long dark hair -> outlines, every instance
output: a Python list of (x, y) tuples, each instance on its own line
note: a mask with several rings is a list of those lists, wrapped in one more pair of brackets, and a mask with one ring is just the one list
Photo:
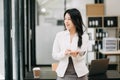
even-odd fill
[(70, 9), (66, 10), (64, 14), (64, 19), (67, 12), (69, 14), (74, 25), (75, 25), (76, 31), (78, 34), (79, 39), (78, 42), (78, 47), (81, 47), (82, 43), (82, 36), (84, 32), (83, 29), (83, 25), (85, 27), (84, 23), (83, 22), (82, 17), (80, 11), (75, 8)]

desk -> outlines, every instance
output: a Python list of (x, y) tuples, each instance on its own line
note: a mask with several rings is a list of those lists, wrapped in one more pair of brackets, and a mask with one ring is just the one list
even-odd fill
[(118, 70), (120, 73), (120, 50), (114, 51), (108, 51), (100, 50), (101, 53), (108, 56), (118, 56), (118, 61), (117, 59), (118, 65)]
[(40, 74), (40, 78), (36, 79), (33, 77), (33, 72), (27, 72), (26, 74), (26, 78), (25, 76), (24, 80), (56, 80), (57, 76), (55, 72), (51, 71), (41, 71)]
[(120, 80), (120, 73), (118, 71), (114, 70), (108, 70), (106, 73), (106, 74), (97, 75), (88, 77), (89, 79), (90, 80)]
[(38, 79), (34, 79), (33, 72), (34, 71), (27, 72), (26, 71), (24, 80), (56, 80), (57, 76), (55, 71), (52, 71), (52, 70), (51, 66), (42, 66), (44, 67), (40, 66), (39, 65), (40, 69), (40, 78)]

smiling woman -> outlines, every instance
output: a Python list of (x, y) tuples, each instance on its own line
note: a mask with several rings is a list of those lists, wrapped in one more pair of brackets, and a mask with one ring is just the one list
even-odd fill
[(88, 36), (85, 31), (84, 29), (83, 31), (83, 27), (85, 27), (83, 22), (81, 14), (79, 10), (75, 8), (70, 8), (72, 9), (67, 9), (64, 13), (64, 18), (65, 30), (63, 31), (61, 31), (57, 33), (53, 44), (53, 48), (52, 55), (53, 59), (57, 60), (58, 61), (58, 65), (55, 71), (56, 71), (57, 75), (57, 80), (88, 80), (87, 77), (88, 72), (89, 72), (85, 63), (85, 57), (87, 53), (85, 52), (87, 52), (88, 42)]

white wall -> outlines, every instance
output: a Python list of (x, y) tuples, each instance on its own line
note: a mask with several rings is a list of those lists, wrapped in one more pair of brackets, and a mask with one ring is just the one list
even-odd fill
[(120, 8), (119, 10), (120, 6), (120, 0), (105, 0), (105, 15), (116, 15), (120, 16)]
[(3, 25), (0, 25), (0, 77), (1, 75), (0, 79), (1, 79), (3, 75), (4, 78), (4, 68), (5, 70), (4, 65), (4, 35), (3, 37), (4, 34), (3, 29)]
[(3, 0), (0, 0), (0, 11), (1, 9), (0, 16), (0, 79), (3, 79), (4, 77), (4, 68), (5, 70), (4, 65), (4, 35), (3, 22)]
[(54, 18), (50, 20), (54, 20), (50, 22), (52, 23), (46, 22), (46, 20), (44, 20), (44, 18), (43, 19), (42, 16), (40, 16), (41, 18), (40, 19), (42, 18), (43, 20), (42, 20), (40, 21), (40, 25), (36, 27), (36, 60), (37, 58), (36, 62), (39, 66), (39, 64), (43, 65), (47, 65), (52, 63), (55, 62), (52, 58), (51, 54), (52, 56), (52, 49), (53, 43), (55, 36), (55, 34), (59, 31), (64, 30), (64, 27), (62, 26), (56, 26), (54, 19)]

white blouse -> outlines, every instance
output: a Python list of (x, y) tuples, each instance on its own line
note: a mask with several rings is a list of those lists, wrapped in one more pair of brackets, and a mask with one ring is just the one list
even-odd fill
[(57, 33), (54, 41), (53, 48), (52, 56), (53, 58), (54, 59), (59, 61), (58, 68), (57, 66), (56, 72), (59, 77), (63, 77), (67, 68), (68, 64), (68, 60), (69, 56), (67, 55), (65, 55), (65, 51), (68, 49), (73, 50), (79, 50), (79, 55), (76, 56), (78, 57), (72, 57), (74, 67), (78, 77), (80, 77), (86, 75), (88, 72), (87, 65), (86, 67), (85, 59), (84, 61), (87, 52), (88, 42), (88, 36), (85, 32), (82, 36), (82, 44), (81, 48), (78, 48), (78, 35), (76, 34), (73, 38), (71, 44), (70, 41), (70, 34), (68, 30), (64, 31), (62, 31)]

